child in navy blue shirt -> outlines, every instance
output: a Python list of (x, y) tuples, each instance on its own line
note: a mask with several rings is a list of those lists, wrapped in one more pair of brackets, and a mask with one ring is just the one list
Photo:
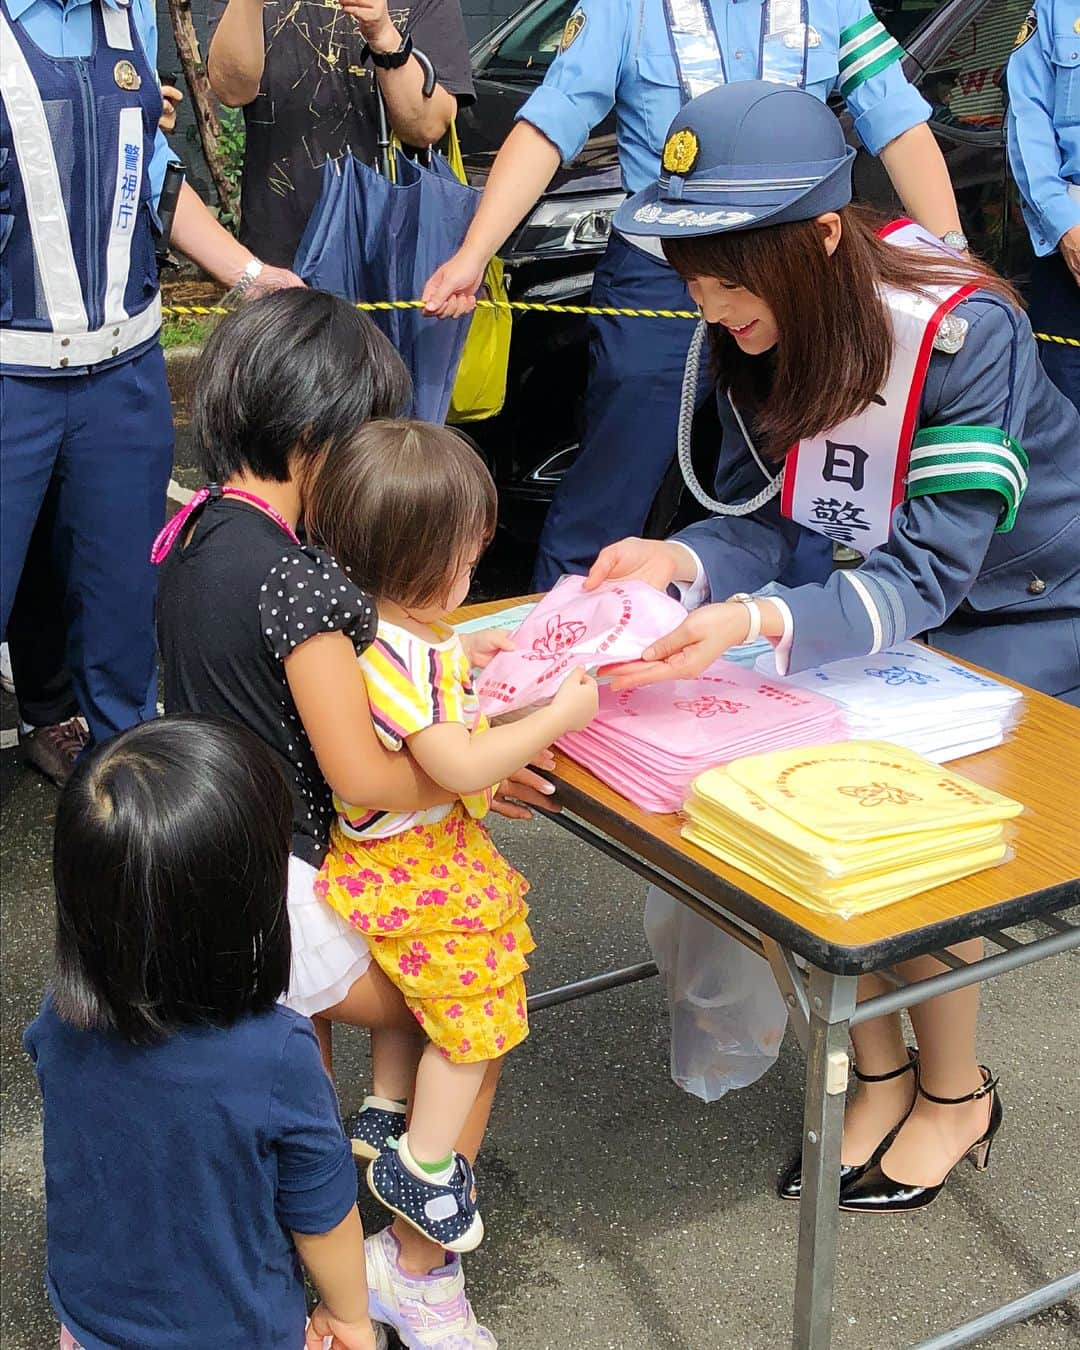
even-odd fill
[[(289, 791), (269, 752), (249, 731), (215, 719), (185, 716), (144, 723), (82, 760), (58, 803), (54, 850), (57, 926), (55, 979), (41, 1011), (24, 1036), (44, 1097), (48, 1291), (65, 1339), (89, 1350), (321, 1350), (327, 1337), (337, 1350), (373, 1350), (354, 1164), (310, 1022), (278, 1002), (289, 980), (290, 933), (285, 904), (292, 810)], [(305, 1336), (305, 1300), (301, 1261), (321, 1296)]]

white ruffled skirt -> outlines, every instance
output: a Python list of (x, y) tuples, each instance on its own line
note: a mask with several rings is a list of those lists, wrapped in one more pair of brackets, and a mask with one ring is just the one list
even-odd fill
[(282, 1001), (298, 1013), (311, 1017), (340, 1002), (353, 984), (366, 973), (372, 958), (367, 942), (361, 933), (353, 929), (323, 900), (314, 894), (313, 885), (319, 872), (310, 865), (291, 854), (289, 864), (287, 903), (291, 933), (292, 953), (289, 991)]

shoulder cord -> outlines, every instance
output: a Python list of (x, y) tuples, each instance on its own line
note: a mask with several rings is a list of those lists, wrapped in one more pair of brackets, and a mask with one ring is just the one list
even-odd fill
[(745, 442), (761, 472), (768, 480), (765, 488), (746, 502), (734, 504), (723, 503), (710, 496), (701, 485), (695, 474), (692, 461), (692, 427), (695, 408), (701, 355), (707, 332), (707, 324), (700, 321), (693, 335), (687, 357), (682, 387), (677, 434), (677, 448), (678, 460), (684, 482), (697, 501), (709, 511), (718, 515), (742, 517), (753, 513), (770, 500), (780, 491), (784, 476), (784, 467), (773, 477), (761, 460), (739, 412), (729, 396), (729, 403)]

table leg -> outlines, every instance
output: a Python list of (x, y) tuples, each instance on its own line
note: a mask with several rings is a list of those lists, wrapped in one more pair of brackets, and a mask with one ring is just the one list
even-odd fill
[(848, 1059), (848, 1023), (855, 1006), (857, 978), (835, 975), (810, 967), (807, 1069), (802, 1146), (802, 1185), (793, 1332), (793, 1350), (828, 1350), (831, 1340), (833, 1288), (837, 1243), (839, 1174)]

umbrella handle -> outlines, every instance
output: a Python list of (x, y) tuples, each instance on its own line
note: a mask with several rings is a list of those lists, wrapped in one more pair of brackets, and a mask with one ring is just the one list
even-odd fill
[(426, 99), (431, 98), (434, 92), (436, 81), (436, 75), (432, 63), (425, 53), (414, 45), (412, 55), (421, 67), (423, 74), (422, 96)]
[[(373, 81), (376, 100), (377, 120), (377, 157), (380, 170), (385, 178), (392, 178), (390, 156), (391, 138), (385, 101), (376, 77)], [(436, 83), (436, 75), (432, 63), (425, 53), (414, 46), (411, 53), (420, 66), (423, 74), (422, 94), (424, 98), (432, 98)]]

